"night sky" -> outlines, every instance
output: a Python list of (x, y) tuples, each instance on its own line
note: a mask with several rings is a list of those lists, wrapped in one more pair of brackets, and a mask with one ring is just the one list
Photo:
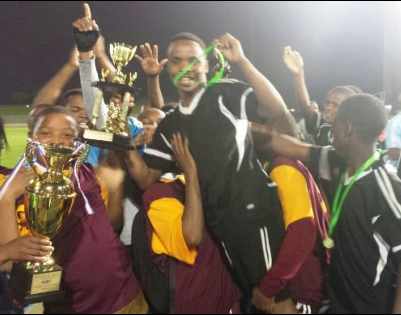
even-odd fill
[[(177, 32), (186, 31), (193, 32), (208, 42), (225, 32), (230, 32), (242, 42), (246, 54), (254, 63), (258, 69), (272, 81), (283, 95), (289, 107), (294, 107), (293, 82), (282, 61), (283, 46), (290, 45), (304, 56), (308, 84), (312, 98), (322, 104), (326, 93), (336, 85), (351, 84), (357, 85), (367, 92), (375, 93), (383, 90), (383, 5), (378, 2), (250, 2), (241, 1), (237, 2), (222, 1), (218, 2), (190, 1), (184, 2), (166, 1), (110, 2), (89, 1), (93, 16), (101, 28), (107, 43), (119, 41), (134, 45), (145, 43), (158, 44), (164, 58), (167, 40)], [(1, 43), (0, 47), (1, 71), (0, 105), (15, 103), (19, 95), (34, 95), (41, 87), (67, 60), (72, 46), (71, 25), (74, 20), (83, 16), (82, 1), (45, 2), (39, 1), (0, 1), (0, 24)], [(166, 73), (162, 73), (162, 89), (167, 100), (174, 100), (176, 95)], [(146, 81), (137, 62), (133, 62), (131, 68), (138, 71), (140, 78), (139, 85), (146, 88)], [(77, 75), (68, 87), (79, 87)], [(233, 76), (242, 78), (235, 70)]]

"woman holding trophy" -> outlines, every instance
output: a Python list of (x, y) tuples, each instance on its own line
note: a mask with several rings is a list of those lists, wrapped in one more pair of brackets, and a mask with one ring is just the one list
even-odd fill
[[(51, 314), (68, 312), (74, 314), (113, 313), (147, 313), (148, 309), (139, 285), (125, 256), (125, 250), (123, 245), (118, 239), (109, 221), (101, 194), (100, 186), (91, 168), (81, 162), (69, 174), (75, 190), (69, 213), (59, 225), (51, 240), (55, 250), (53, 254), (55, 262), (63, 268), (63, 274), (62, 289), (65, 293), (65, 299), (54, 301), (45, 301), (45, 312)], [(35, 142), (38, 149), (34, 151), (36, 155), (31, 165), (41, 164), (38, 168), (46, 167), (46, 161), (52, 164), (52, 160), (46, 160), (48, 155), (52, 155), (51, 148), (57, 147), (59, 151), (66, 152), (73, 148), (76, 152), (82, 145), (74, 142), (78, 135), (78, 127), (76, 121), (66, 109), (59, 107), (50, 107), (35, 118), (34, 128), (31, 132), (32, 140), (28, 146)], [(16, 206), (20, 201), (21, 196), (25, 190), (25, 208), (35, 208), (36, 204), (43, 205), (40, 200), (27, 193), (32, 187), (27, 188), (32, 175), (24, 181), (17, 175), (30, 171), (16, 170), (4, 184), (0, 191), (0, 245), (19, 238), (18, 227), (16, 217)], [(27, 225), (38, 230), (40, 216), (29, 218), (29, 211), (25, 211), (27, 216), (27, 221), (34, 221)], [(48, 174), (51, 166), (41, 172), (56, 177), (56, 172)], [(44, 225), (48, 228), (54, 221), (47, 221)], [(45, 175), (35, 178), (44, 181)]]

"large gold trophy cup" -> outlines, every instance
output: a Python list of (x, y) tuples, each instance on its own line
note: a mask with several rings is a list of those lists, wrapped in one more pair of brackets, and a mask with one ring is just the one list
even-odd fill
[(96, 128), (100, 116), (102, 100), (106, 96), (114, 96), (118, 95), (122, 100), (122, 105), (114, 102), (110, 101), (108, 107), (108, 114), (104, 125), (98, 130), (87, 130), (84, 134), (84, 139), (91, 145), (108, 149), (127, 150), (131, 150), (135, 149), (130, 136), (127, 131), (127, 117), (132, 96), (139, 90), (133, 87), (134, 82), (137, 77), (136, 73), (127, 75), (122, 72), (122, 68), (128, 65), (135, 55), (137, 47), (133, 47), (125, 44), (118, 43), (110, 45), (110, 54), (113, 62), (117, 69), (113, 76), (113, 82), (106, 82), (106, 78), (111, 74), (107, 71), (102, 71), (102, 78), (100, 82), (94, 82), (93, 85), (99, 89), (96, 99), (93, 114), (92, 125)]
[[(56, 145), (41, 145), (37, 142), (29, 140), (26, 150), (26, 158), (29, 164), (35, 171), (36, 177), (27, 188), (25, 195), (25, 214), (29, 230), (33, 235), (51, 238), (59, 231), (64, 221), (71, 211), (76, 194), (74, 185), (70, 179), (73, 174), (85, 161), (89, 153), (89, 146), (80, 144), (73, 148)], [(49, 257), (46, 261), (39, 263), (14, 263), (11, 278), (11, 291), (13, 298), (25, 305), (41, 302), (56, 300), (64, 297), (64, 293), (60, 288), (62, 277), (62, 268), (54, 263), (53, 258)]]

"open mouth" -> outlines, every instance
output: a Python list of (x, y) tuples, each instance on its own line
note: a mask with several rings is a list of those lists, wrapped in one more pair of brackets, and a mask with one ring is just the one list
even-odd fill
[(188, 86), (192, 84), (196, 79), (196, 77), (197, 76), (188, 74), (186, 75), (180, 80), (180, 84), (184, 86)]
[(88, 130), (89, 128), (88, 122), (86, 121), (84, 122), (80, 122), (79, 125), (80, 129), (84, 130)]

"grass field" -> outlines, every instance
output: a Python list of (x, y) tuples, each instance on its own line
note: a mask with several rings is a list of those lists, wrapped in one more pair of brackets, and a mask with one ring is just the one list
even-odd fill
[[(28, 128), (7, 126), (7, 125), (16, 121), (6, 120), (6, 131), (7, 137), (9, 144), (9, 150), (5, 150), (1, 152), (0, 161), (0, 165), (5, 167), (12, 168), (16, 165), (24, 152), (25, 151)], [(27, 115), (29, 114), (30, 108), (23, 106), (0, 106), (0, 117), (11, 118), (16, 117), (17, 122), (22, 122), (27, 121)], [(135, 118), (140, 112), (141, 107), (136, 105), (132, 114)]]
[(1, 157), (0, 164), (5, 167), (12, 168), (16, 165), (19, 160), (24, 152), (25, 151), (28, 128), (18, 127), (6, 127), (6, 131), (7, 137), (9, 144), (9, 150), (5, 150), (1, 153)]

